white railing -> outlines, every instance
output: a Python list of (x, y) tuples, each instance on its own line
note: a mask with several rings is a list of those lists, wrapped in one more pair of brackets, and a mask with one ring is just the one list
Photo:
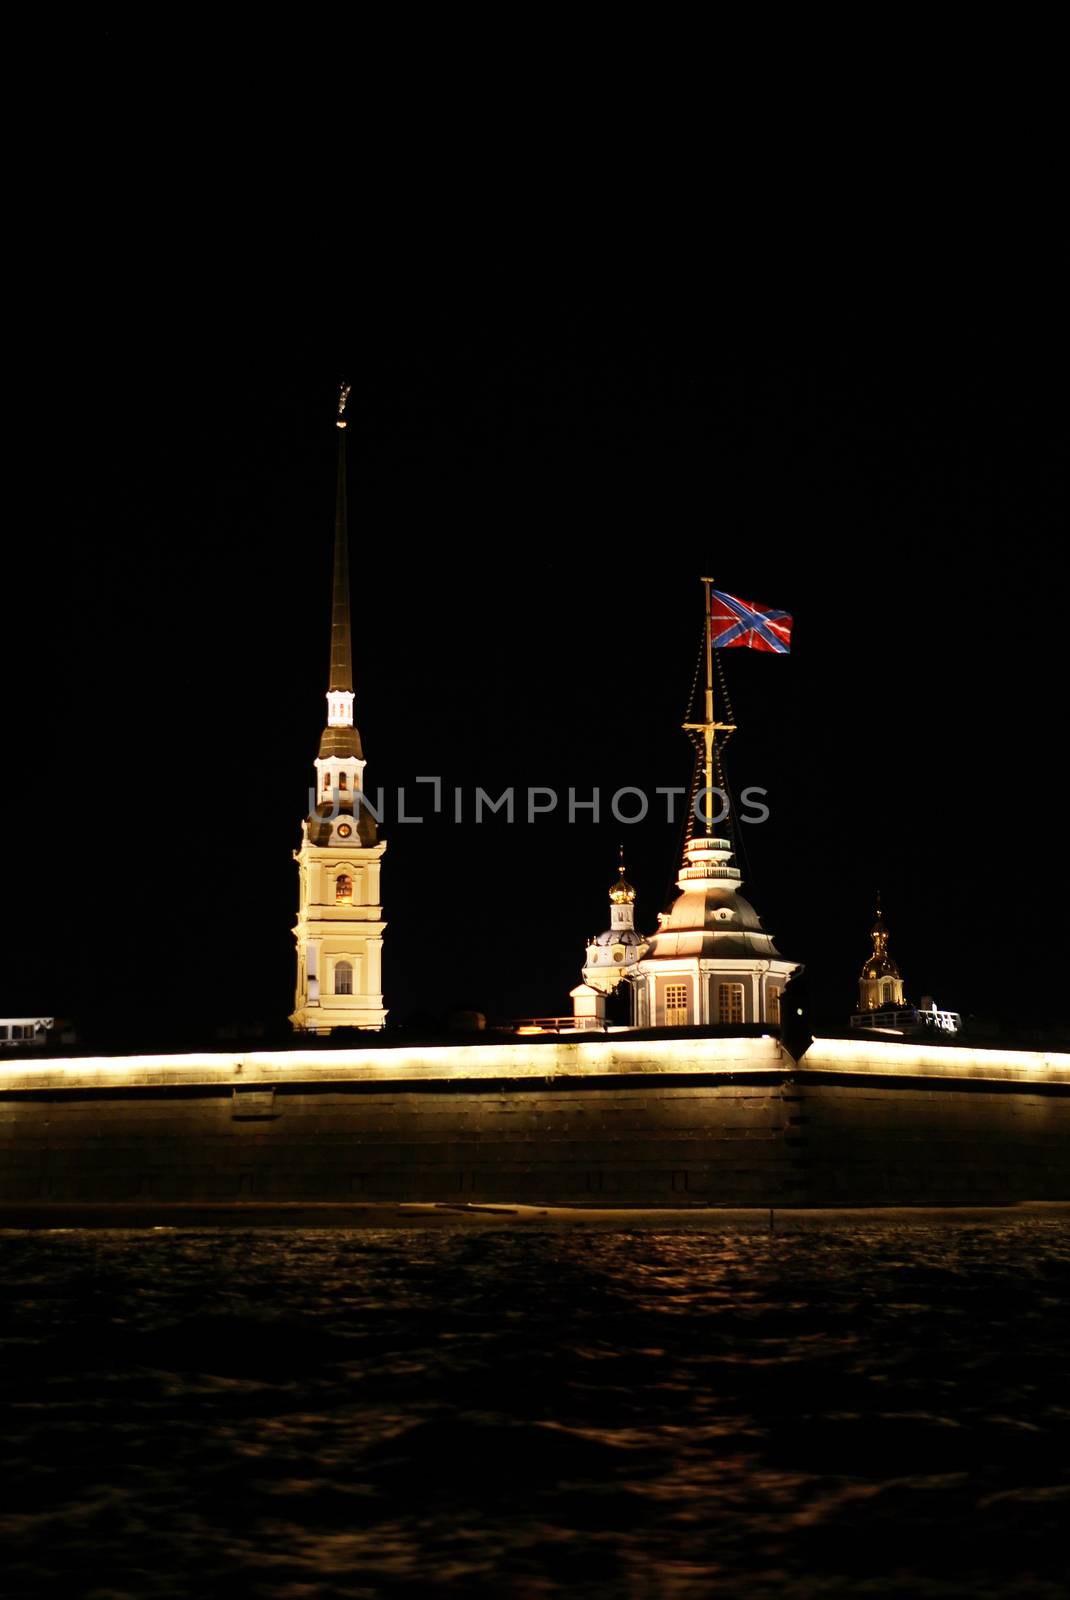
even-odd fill
[(906, 1006), (854, 1013), (850, 1019), (850, 1027), (858, 1029), (887, 1030), (902, 1031), (909, 1028), (922, 1027), (952, 1034), (960, 1032), (962, 1028), (961, 1014), (931, 1009), (923, 1009)]
[(593, 1017), (576, 1016), (571, 1015), (514, 1019), (505, 1025), (509, 1028), (522, 1034), (551, 1033), (595, 1028), (604, 1031), (604, 1024), (601, 1019)]
[(0, 1018), (0, 1048), (17, 1046), (43, 1039), (54, 1027), (54, 1018), (17, 1017), (19, 1018)]

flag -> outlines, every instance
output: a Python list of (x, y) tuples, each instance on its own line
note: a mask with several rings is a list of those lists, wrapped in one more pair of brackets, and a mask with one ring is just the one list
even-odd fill
[(715, 648), (746, 647), (773, 653), (789, 653), (792, 618), (787, 612), (745, 601), (723, 592), (710, 590), (710, 617), (711, 641)]

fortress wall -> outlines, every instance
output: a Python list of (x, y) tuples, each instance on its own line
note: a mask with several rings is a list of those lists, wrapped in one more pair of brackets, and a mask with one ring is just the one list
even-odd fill
[(810, 1203), (871, 1205), (1004, 1203), (1027, 1199), (1070, 1200), (1070, 1055), (1059, 1052), (1033, 1052), (946, 1046), (937, 1043), (817, 1039), (803, 1058), (799, 1081), (803, 1098), (799, 1153)]
[(807, 1195), (812, 1204), (896, 1205), (1007, 1202), (1028, 1199), (1070, 1199), (1070, 1096), (1028, 1092), (1025, 1088), (999, 1089), (981, 1082), (944, 1087), (930, 1081), (890, 1080), (885, 1087), (846, 1078), (804, 1077), (800, 1158), (807, 1175)]
[(346, 1200), (365, 1198), (583, 1200), (601, 1195), (640, 1200), (706, 1198), (734, 1201), (741, 1194), (758, 1205), (783, 1192), (785, 1106), (780, 1076), (763, 1083), (698, 1087), (513, 1089), (496, 1092), (420, 1092), (394, 1086), (355, 1095), (325, 1084), (281, 1091), (255, 1115), (223, 1093), (201, 1092), (179, 1098), (88, 1098), (76, 1091), (42, 1102), (0, 1103), (0, 1201), (93, 1201)]
[(396, 1200), (505, 1200), (554, 1203), (781, 1205), (945, 1204), (1070, 1199), (1070, 1057), (909, 1049), (859, 1041), (817, 1041), (798, 1068), (769, 1037), (624, 1039), (614, 1037), (554, 1043), (160, 1058), (5, 1062), (0, 1069), (0, 1208), (40, 1204), (138, 1204)]

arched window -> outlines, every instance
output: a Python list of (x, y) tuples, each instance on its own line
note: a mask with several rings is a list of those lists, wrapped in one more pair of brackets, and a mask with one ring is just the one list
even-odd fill
[(780, 1023), (780, 988), (771, 985), (768, 992), (768, 1020), (773, 1023)]
[(325, 793), (330, 791), (330, 774), (326, 771), (323, 776), (322, 788)]
[(881, 997), (883, 1001), (890, 1001), (894, 1000), (894, 985), (890, 980), (882, 984)]
[(336, 881), (336, 902), (351, 902), (353, 897), (353, 885), (352, 878), (344, 873), (339, 875)]
[(334, 991), (336, 995), (351, 995), (353, 991), (353, 968), (352, 963), (346, 960), (342, 960), (335, 963), (334, 974)]
[(339, 784), (340, 790), (346, 790), (348, 786), (347, 774), (343, 771), (339, 777)]

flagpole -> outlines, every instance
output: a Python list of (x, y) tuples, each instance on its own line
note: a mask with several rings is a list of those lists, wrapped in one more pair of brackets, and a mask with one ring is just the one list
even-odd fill
[(715, 739), (717, 731), (733, 732), (735, 724), (716, 722), (714, 715), (713, 684), (712, 600), (711, 587), (714, 580), (709, 577), (702, 577), (705, 594), (705, 654), (706, 676), (704, 711), (705, 715), (703, 723), (684, 723), (683, 728), (691, 734), (701, 733), (703, 737), (705, 784), (705, 803), (703, 816), (707, 837), (713, 834), (713, 804)]
[(705, 748), (705, 821), (707, 837), (713, 834), (713, 807), (712, 792), (714, 780), (714, 752), (715, 730), (713, 703), (712, 638), (711, 577), (703, 577), (705, 618), (705, 661), (706, 671), (704, 740)]

